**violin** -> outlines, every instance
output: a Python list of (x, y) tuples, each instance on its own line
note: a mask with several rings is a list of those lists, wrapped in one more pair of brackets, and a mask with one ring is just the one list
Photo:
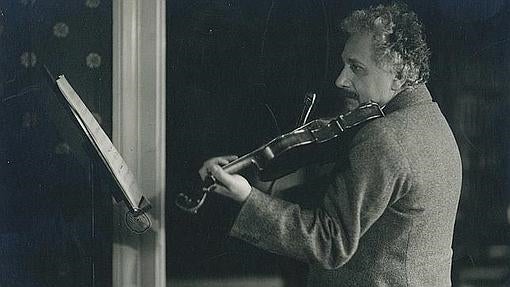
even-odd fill
[[(373, 102), (362, 105), (356, 109), (331, 119), (317, 119), (299, 127), (290, 132), (277, 137), (265, 144), (249, 153), (242, 156), (222, 167), (227, 173), (234, 174), (255, 166), (260, 177), (264, 181), (273, 180), (286, 175), (307, 164), (295, 159), (310, 158), (300, 155), (309, 153), (311, 148), (322, 145), (338, 137), (344, 132), (376, 118), (384, 117), (384, 113), (379, 105)], [(207, 195), (211, 190), (216, 181), (211, 175), (204, 180), (204, 185), (200, 193), (191, 194), (179, 193), (175, 202), (178, 207), (189, 213), (196, 214), (205, 201)]]

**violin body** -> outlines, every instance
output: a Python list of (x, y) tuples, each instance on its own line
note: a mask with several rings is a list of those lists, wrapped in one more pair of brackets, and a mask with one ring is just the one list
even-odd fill
[[(385, 116), (382, 110), (377, 103), (368, 103), (348, 113), (332, 119), (320, 119), (314, 120), (290, 132), (275, 138), (266, 144), (251, 152), (233, 161), (222, 167), (226, 172), (233, 174), (239, 173), (251, 167), (255, 167), (260, 177), (263, 181), (267, 181), (276, 179), (286, 175), (302, 167), (318, 161), (322, 162), (336, 159), (332, 156), (322, 156), (320, 151), (323, 146), (329, 143), (335, 143), (334, 139), (338, 139), (338, 137), (347, 131), (355, 131), (351, 128), (357, 127), (370, 120)], [(204, 182), (204, 187), (201, 193), (195, 194), (179, 194), (176, 201), (176, 205), (187, 212), (196, 213), (205, 200), (207, 194), (215, 181), (214, 177), (209, 177)]]

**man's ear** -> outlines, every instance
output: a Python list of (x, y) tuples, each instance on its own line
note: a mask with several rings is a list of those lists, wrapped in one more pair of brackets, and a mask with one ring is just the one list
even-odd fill
[(391, 85), (391, 90), (398, 92), (402, 89), (406, 81), (406, 79), (401, 76), (403, 75), (400, 75), (396, 74), (393, 79)]

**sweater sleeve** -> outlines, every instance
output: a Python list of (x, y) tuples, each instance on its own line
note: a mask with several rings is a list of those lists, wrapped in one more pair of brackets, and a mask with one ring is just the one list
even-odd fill
[(232, 227), (230, 234), (267, 251), (291, 257), (312, 264), (316, 264), (328, 269), (335, 269), (345, 264), (356, 252), (360, 238), (381, 215), (385, 209), (409, 190), (411, 183), (409, 166), (399, 144), (383, 132), (376, 129), (358, 137), (349, 153), (349, 167), (333, 173), (321, 206), (315, 210), (304, 209), (297, 205), (268, 195), (254, 188), (241, 209)]

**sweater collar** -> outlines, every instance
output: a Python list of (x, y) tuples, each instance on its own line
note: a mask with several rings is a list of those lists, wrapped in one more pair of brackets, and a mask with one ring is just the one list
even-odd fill
[(430, 93), (428, 89), (425, 84), (421, 84), (412, 89), (407, 89), (403, 91), (398, 94), (384, 106), (383, 111), (387, 114), (391, 113), (397, 110), (403, 109), (408, 107), (424, 103), (428, 103), (432, 102), (432, 98)]

